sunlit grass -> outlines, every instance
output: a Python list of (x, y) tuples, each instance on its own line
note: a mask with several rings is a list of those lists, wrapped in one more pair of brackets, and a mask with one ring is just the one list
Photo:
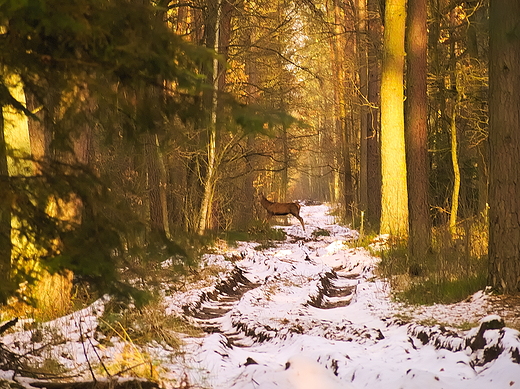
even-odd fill
[(381, 261), (378, 267), (378, 271), (381, 276), (389, 280), (395, 297), (401, 301), (413, 304), (455, 303), (465, 299), (476, 292), (485, 288), (487, 279), (487, 258), (485, 254), (487, 247), (487, 234), (485, 226), (474, 224), (460, 230), (455, 238), (443, 228), (438, 228), (433, 231), (432, 248), (431, 252), (420, 258), (410, 258), (405, 241), (390, 241), (384, 250), (380, 250)]

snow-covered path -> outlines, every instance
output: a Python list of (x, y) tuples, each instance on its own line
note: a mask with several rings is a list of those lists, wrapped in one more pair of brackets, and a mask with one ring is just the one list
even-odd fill
[[(29, 330), (11, 333), (0, 338), (0, 343), (20, 354), (33, 355), (42, 362), (53, 359), (81, 379), (90, 379), (93, 365), (105, 364), (137, 354), (147, 355), (161, 387), (166, 389), (187, 388), (223, 389), (260, 389), (397, 388), (448, 389), (520, 388), (520, 340), (518, 331), (505, 327), (498, 316), (489, 316), (493, 312), (485, 294), (481, 292), (458, 304), (416, 308), (400, 305), (390, 300), (388, 284), (373, 275), (378, 260), (366, 251), (346, 244), (356, 238), (357, 233), (334, 223), (325, 205), (303, 206), (301, 214), (306, 224), (306, 232), (298, 225), (283, 226), (288, 238), (271, 248), (256, 250), (257, 243), (242, 243), (236, 248), (205, 256), (202, 265), (219, 269), (218, 276), (190, 285), (183, 291), (171, 290), (165, 284), (164, 301), (166, 314), (182, 316), (206, 332), (202, 337), (184, 337), (180, 351), (155, 342), (139, 348), (130, 342), (115, 338), (103, 341), (97, 326), (105, 304), (102, 300), (83, 310), (46, 324), (48, 331), (37, 330), (61, 341), (55, 344)], [(465, 332), (445, 328), (434, 323), (460, 324), (480, 321), (482, 325)], [(11, 377), (12, 373), (0, 371), (0, 377)], [(103, 374), (103, 370), (97, 367), (96, 374)]]
[[(441, 327), (423, 327), (416, 325), (404, 325), (392, 317), (399, 307), (389, 299), (387, 284), (375, 278), (372, 272), (377, 261), (364, 250), (350, 248), (344, 243), (355, 238), (356, 232), (336, 225), (324, 206), (302, 207), (302, 214), (307, 226), (306, 234), (297, 224), (284, 228), (289, 239), (272, 249), (256, 251), (251, 244), (242, 244), (238, 249), (242, 259), (234, 264), (243, 278), (236, 288), (237, 292), (233, 297), (220, 293), (217, 298), (201, 302), (196, 299), (184, 306), (199, 323), (213, 333), (201, 339), (187, 339), (181, 368), (195, 387), (214, 388), (386, 388), (503, 388), (520, 387), (520, 358), (506, 348), (519, 350), (518, 332), (507, 328), (485, 331), (488, 341), (506, 349), (497, 359), (483, 364), (486, 350), (469, 347), (478, 329), (466, 334), (447, 332)], [(467, 321), (479, 320), (473, 316), (480, 314), (478, 301), (470, 310), (466, 306)], [(329, 236), (313, 236), (312, 231), (328, 231)], [(171, 371), (178, 373), (179, 365), (172, 364)], [(442, 349), (433, 344), (445, 341)], [(456, 310), (455, 305), (445, 311)]]

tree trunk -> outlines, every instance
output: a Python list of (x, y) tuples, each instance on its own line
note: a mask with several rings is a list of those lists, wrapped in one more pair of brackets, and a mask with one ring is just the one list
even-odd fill
[(406, 0), (387, 0), (385, 7), (385, 25), (383, 43), (383, 56), (381, 94), (381, 149), (382, 171), (382, 210), (380, 230), (382, 234), (389, 234), (402, 237), (406, 237), (408, 233), (408, 205), (406, 177), (406, 164), (404, 130), (404, 93), (403, 88), (404, 66), (404, 42), (405, 34)]
[(367, 123), (368, 127), (367, 132), (367, 220), (376, 230), (379, 224), (381, 216), (381, 166), (380, 143), (380, 64), (380, 51), (381, 35), (380, 31), (381, 23), (377, 0), (368, 0), (367, 5), (369, 18), (368, 21), (368, 35), (369, 39), (368, 52), (368, 101), (370, 105), (370, 109), (367, 113)]
[(169, 236), (169, 227), (167, 213), (166, 194), (165, 190), (166, 182), (166, 172), (160, 151), (157, 136), (154, 134), (146, 134), (144, 148), (147, 176), (147, 185), (149, 201), (150, 227), (152, 232), (162, 234)]
[(427, 92), (427, 0), (417, 0), (408, 2), (407, 29), (407, 83), (406, 116), (405, 123), (407, 167), (409, 222), (409, 237), (408, 248), (412, 261), (422, 258), (429, 250), (431, 243), (431, 227), (429, 211), (428, 192), (429, 187), (428, 162), (427, 107), (428, 103)]
[(352, 209), (354, 201), (352, 179), (352, 173), (350, 157), (350, 143), (349, 128), (347, 125), (347, 119), (345, 79), (345, 68), (344, 64), (345, 42), (341, 27), (345, 22), (344, 17), (343, 19), (339, 1), (335, 0), (334, 5), (335, 35), (332, 49), (333, 49), (334, 72), (337, 76), (337, 81), (334, 85), (334, 99), (335, 125), (334, 142), (336, 143), (335, 166), (342, 166), (343, 174), (341, 178), (339, 168), (333, 172), (334, 177), (332, 195), (334, 202), (342, 200), (345, 211), (345, 220), (352, 220)]
[(359, 209), (366, 211), (368, 202), (367, 183), (367, 146), (369, 129), (368, 116), (368, 63), (367, 40), (367, 0), (356, 0), (357, 20), (356, 38), (359, 81), (359, 100), (360, 106), (359, 110), (360, 122), (360, 142), (359, 183), (358, 187), (359, 197)]
[[(206, 175), (204, 181), (204, 188), (199, 215), (198, 227), (197, 231), (200, 235), (204, 234), (210, 224), (217, 176), (217, 118), (219, 78), (219, 66), (218, 59), (214, 58), (210, 73), (213, 87), (210, 98), (207, 102), (209, 106), (209, 117), (206, 123), (207, 139), (207, 158)], [(221, 4), (221, 0), (212, 0), (210, 9), (207, 10), (208, 14), (206, 28), (209, 28), (207, 40), (208, 47), (212, 46), (215, 52), (219, 53), (219, 47)]]
[(347, 221), (352, 220), (355, 206), (354, 201), (352, 171), (350, 157), (349, 137), (348, 128), (345, 123), (343, 126), (342, 137), (341, 139), (343, 147), (343, 167), (344, 171), (343, 182), (343, 198), (345, 209), (345, 220)]
[(489, 133), (490, 147), (490, 160), (489, 261), (489, 282), (495, 288), (505, 293), (520, 293), (520, 130), (520, 33), (518, 23), (520, 19), (520, 3), (516, 0), (490, 0), (490, 93), (489, 97), (490, 129)]
[(50, 129), (45, 126), (46, 120), (45, 116), (46, 116), (45, 110), (39, 108), (40, 103), (38, 102), (33, 94), (26, 90), (25, 92), (27, 107), (29, 111), (33, 112), (36, 118), (28, 117), (28, 128), (30, 140), (32, 157), (36, 162), (36, 170), (39, 171), (38, 162), (49, 156), (51, 139), (52, 135)]
[[(288, 139), (287, 127), (284, 123), (281, 130), (283, 132), (281, 133), (282, 151), (283, 155), (282, 156), (282, 163), (283, 165), (281, 171), (281, 182), (279, 194), (279, 199), (282, 201), (286, 201), (288, 193), (289, 181), (289, 161), (290, 157)], [(283, 107), (283, 102), (281, 104)]]
[(450, 119), (451, 150), (451, 155), (454, 181), (453, 179), (452, 197), (449, 222), (449, 229), (452, 239), (456, 237), (457, 218), (459, 206), (459, 198), (461, 182), (461, 174), (459, 164), (458, 141), (456, 118), (457, 118), (457, 104), (454, 102)]
[[(6, 303), (9, 294), (8, 285), (10, 284), (11, 270), (11, 257), (12, 253), (11, 232), (11, 205), (8, 194), (3, 192), (8, 189), (5, 182), (4, 182), (0, 184), (0, 305)], [(8, 179), (7, 150), (4, 133), (4, 121), (2, 107), (0, 107), (0, 182)]]

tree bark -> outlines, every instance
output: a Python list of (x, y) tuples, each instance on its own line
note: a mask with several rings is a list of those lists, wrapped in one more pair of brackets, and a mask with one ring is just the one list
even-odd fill
[(413, 261), (422, 257), (427, 253), (431, 245), (431, 227), (429, 211), (428, 192), (429, 187), (428, 162), (427, 107), (428, 103), (427, 92), (427, 0), (417, 0), (408, 2), (406, 51), (407, 65), (407, 88), (405, 129), (406, 139), (407, 173), (409, 221), (409, 239), (408, 246), (410, 257)]
[[(197, 231), (199, 235), (203, 235), (210, 225), (217, 175), (217, 115), (218, 97), (217, 95), (219, 86), (218, 77), (219, 64), (217, 58), (215, 58), (212, 65), (212, 69), (208, 72), (212, 81), (213, 89), (207, 102), (209, 117), (206, 123), (207, 139), (207, 144), (206, 175), (204, 181), (204, 188), (199, 215), (198, 227)], [(220, 20), (222, 0), (212, 0), (210, 9), (208, 9), (208, 15), (206, 27), (209, 28), (207, 44), (213, 48), (216, 53), (219, 53)]]
[(370, 109), (367, 113), (367, 123), (368, 127), (367, 132), (367, 221), (377, 230), (381, 216), (381, 166), (380, 143), (380, 64), (381, 24), (381, 20), (377, 0), (368, 0), (367, 5), (368, 13), (369, 17), (368, 22), (368, 35), (369, 39), (368, 52), (368, 101), (370, 105)]
[(489, 247), (489, 282), (495, 288), (505, 293), (520, 293), (520, 129), (520, 28), (518, 22), (520, 18), (520, 3), (516, 0), (490, 0), (490, 31), (490, 94), (489, 99), (490, 127), (489, 136), (490, 146)]
[(165, 191), (166, 181), (166, 172), (159, 148), (158, 140), (155, 134), (146, 134), (144, 138), (145, 140), (144, 148), (147, 176), (147, 185), (149, 201), (150, 227), (152, 232), (162, 234), (169, 235), (169, 229), (167, 213), (166, 195)]
[(7, 150), (4, 133), (4, 121), (2, 108), (0, 105), (0, 305), (6, 303), (9, 294), (8, 287), (10, 280), (12, 268), (11, 259), (12, 252), (11, 233), (11, 205), (7, 193), (3, 193), (7, 188), (5, 181), (7, 181), (8, 175)]
[(359, 209), (366, 211), (368, 202), (367, 183), (367, 146), (369, 129), (368, 114), (368, 63), (367, 40), (367, 0), (356, 0), (356, 4), (357, 16), (356, 14), (357, 23), (356, 36), (358, 69), (359, 79), (359, 101), (360, 105), (359, 109), (360, 121), (360, 142), (359, 183), (358, 187), (359, 197)]
[(404, 72), (404, 49), (406, 6), (406, 0), (387, 0), (385, 7), (385, 17), (384, 24), (382, 77), (381, 92), (381, 149), (382, 171), (382, 210), (380, 230), (382, 234), (389, 234), (402, 237), (408, 237), (408, 204), (406, 170), (405, 139), (404, 134), (404, 92), (403, 88)]

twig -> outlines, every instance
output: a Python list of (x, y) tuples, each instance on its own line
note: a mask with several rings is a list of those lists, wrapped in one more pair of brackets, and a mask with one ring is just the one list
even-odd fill
[(14, 326), (18, 321), (18, 318), (15, 318), (5, 323), (1, 326), (0, 327), (0, 334), (4, 333), (6, 331), (10, 328)]

